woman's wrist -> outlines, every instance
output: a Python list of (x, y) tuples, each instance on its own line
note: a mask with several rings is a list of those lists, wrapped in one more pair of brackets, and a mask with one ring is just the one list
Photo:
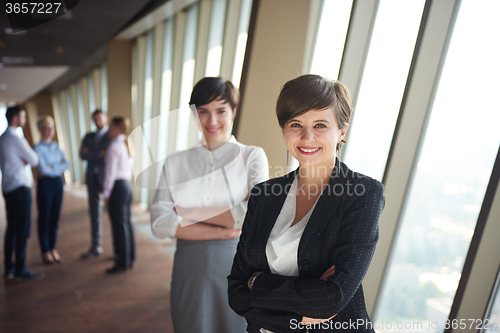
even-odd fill
[(250, 290), (251, 291), (253, 287), (255, 280), (262, 272), (255, 272), (249, 279), (247, 285), (248, 283), (248, 287)]

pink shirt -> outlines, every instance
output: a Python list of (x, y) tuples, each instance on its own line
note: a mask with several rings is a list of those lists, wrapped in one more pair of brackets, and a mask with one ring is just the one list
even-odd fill
[(105, 199), (109, 198), (116, 180), (131, 180), (133, 161), (129, 154), (125, 141), (126, 137), (123, 133), (117, 137), (111, 140), (106, 152), (105, 159), (105, 175), (104, 179), (103, 192)]

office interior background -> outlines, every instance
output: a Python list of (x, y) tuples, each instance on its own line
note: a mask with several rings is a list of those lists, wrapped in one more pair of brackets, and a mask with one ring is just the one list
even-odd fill
[[(240, 88), (242, 97), (232, 132), (241, 143), (263, 147), (269, 159), (271, 177), (280, 176), (297, 166), (293, 162), (287, 165), (286, 149), (275, 115), (274, 107), (281, 85), (300, 74), (313, 73), (344, 82), (351, 91), (354, 108), (345, 145), (340, 157), (350, 168), (382, 181), (385, 186), (386, 205), (380, 221), (380, 237), (372, 263), (363, 283), (368, 311), (373, 321), (408, 325), (400, 329), (379, 327), (378, 332), (500, 332), (500, 296), (498, 292), (500, 260), (500, 109), (496, 97), (500, 89), (500, 0), (197, 0), (144, 1), (136, 0), (81, 0), (74, 9), (58, 19), (20, 33), (10, 31), (2, 3), (0, 42), (0, 114), (11, 103), (21, 103), (29, 118), (23, 133), (32, 145), (41, 139), (35, 122), (40, 115), (51, 115), (55, 118), (57, 140), (72, 165), (64, 176), (68, 188), (83, 183), (85, 166), (79, 158), (80, 141), (86, 133), (95, 129), (90, 116), (93, 109), (102, 108), (109, 116), (122, 115), (131, 118), (133, 129), (140, 128), (134, 169), (144, 170), (142, 182), (153, 186), (134, 186), (134, 198), (145, 210), (151, 202), (162, 161), (167, 154), (190, 147), (200, 138), (193, 119), (169, 111), (188, 106), (192, 86), (204, 76), (223, 76)], [(2, 115), (0, 123), (2, 133), (8, 124)]]

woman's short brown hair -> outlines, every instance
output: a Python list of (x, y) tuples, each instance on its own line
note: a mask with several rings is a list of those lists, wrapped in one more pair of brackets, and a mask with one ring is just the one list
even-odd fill
[(222, 100), (229, 103), (231, 105), (231, 109), (234, 110), (238, 106), (239, 100), (239, 91), (229, 80), (225, 80), (219, 77), (205, 77), (196, 83), (192, 92), (189, 104), (193, 104), (197, 107), (210, 103), (214, 100)]
[[(352, 105), (349, 91), (343, 83), (335, 80), (331, 81), (318, 75), (313, 75), (309, 74), (300, 76), (285, 83), (281, 90), (276, 106), (276, 113), (280, 127), (284, 130), (285, 124), (292, 119), (312, 110), (323, 110), (332, 106), (340, 129), (344, 129), (349, 122), (352, 112)], [(346, 142), (343, 138), (337, 145), (337, 151)]]

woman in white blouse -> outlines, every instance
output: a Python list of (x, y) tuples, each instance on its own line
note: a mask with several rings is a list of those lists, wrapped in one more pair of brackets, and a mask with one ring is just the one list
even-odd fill
[(115, 265), (111, 268), (107, 269), (106, 272), (111, 274), (121, 272), (131, 268), (135, 259), (135, 245), (133, 227), (131, 221), (132, 190), (129, 182), (132, 175), (132, 154), (126, 136), (128, 134), (130, 126), (130, 121), (123, 117), (114, 117), (111, 121), (109, 127), (108, 134), (111, 140), (106, 152), (105, 159), (105, 173), (103, 189), (104, 198), (109, 210), (109, 215), (111, 220), (115, 258)]
[(352, 109), (349, 93), (346, 87), (338, 81), (330, 81), (316, 75), (303, 75), (284, 84), (275, 107), (279, 124), (282, 129), (288, 151), (299, 161), (299, 168), (287, 175), (256, 185), (248, 202), (248, 209), (229, 280), (229, 302), (232, 309), (246, 319), (248, 324), (247, 331), (252, 333), (317, 332), (375, 332), (366, 310), (361, 283), (370, 263), (378, 237), (378, 220), (384, 205), (383, 186), (379, 181), (350, 170), (337, 156), (347, 131)]
[(161, 238), (171, 237), (177, 239), (177, 248), (174, 260), (171, 294), (171, 308), (175, 333), (232, 333), (244, 331), (246, 325), (244, 320), (230, 310), (227, 300), (227, 281), (246, 210), (249, 192), (254, 185), (268, 179), (268, 165), (267, 158), (262, 148), (240, 144), (230, 133), (240, 95), (231, 82), (218, 78), (204, 78), (194, 86), (189, 105), (195, 105), (197, 114), (204, 138), (200, 144), (186, 151), (176, 153), (168, 157), (165, 163), (154, 201), (150, 208), (152, 229), (155, 236)]

